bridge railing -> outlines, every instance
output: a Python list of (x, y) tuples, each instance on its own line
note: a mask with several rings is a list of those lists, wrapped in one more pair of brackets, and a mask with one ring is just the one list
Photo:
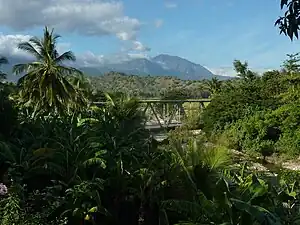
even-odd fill
[[(141, 104), (141, 108), (143, 113), (147, 118), (144, 125), (149, 129), (154, 129), (159, 128), (163, 129), (172, 127), (181, 126), (183, 121), (187, 114), (186, 110), (187, 111), (196, 110), (200, 110), (205, 108), (205, 103), (208, 103), (212, 100), (208, 99), (177, 99), (173, 100), (161, 99), (143, 99), (137, 101)], [(99, 106), (107, 104), (109, 102), (94, 102), (94, 104)], [(198, 106), (194, 107), (196, 103), (196, 106), (198, 102)], [(184, 107), (184, 104), (189, 105)]]

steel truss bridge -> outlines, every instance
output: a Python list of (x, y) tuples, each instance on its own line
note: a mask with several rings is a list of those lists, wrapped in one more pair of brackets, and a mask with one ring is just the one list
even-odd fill
[[(188, 114), (196, 110), (197, 111), (202, 110), (212, 99), (194, 99), (172, 100), (150, 99), (145, 99), (137, 101), (141, 104), (141, 109), (145, 115), (146, 119), (144, 124), (147, 129), (152, 130), (166, 130), (182, 126), (184, 120)], [(101, 105), (106, 104), (106, 102), (94, 102), (95, 105)]]

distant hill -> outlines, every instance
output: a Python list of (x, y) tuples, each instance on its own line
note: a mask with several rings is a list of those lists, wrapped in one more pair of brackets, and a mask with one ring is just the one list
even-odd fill
[(91, 83), (95, 90), (103, 92), (121, 92), (126, 93), (130, 95), (139, 97), (144, 98), (152, 97), (158, 98), (169, 92), (173, 90), (179, 90), (183, 93), (190, 98), (196, 98), (208, 96), (207, 91), (201, 90), (201, 85), (203, 81), (191, 80), (182, 80), (178, 78), (170, 76), (148, 76), (128, 75), (123, 73), (115, 72), (111, 72), (101, 76), (94, 76), (90, 77)]
[(162, 76), (173, 76), (185, 80), (195, 80), (210, 79), (216, 77), (223, 80), (225, 79), (229, 79), (232, 77), (220, 76), (216, 75), (204, 67), (199, 64), (194, 63), (182, 58), (177, 56), (173, 56), (165, 54), (162, 54), (157, 56), (150, 59), (143, 58), (141, 59), (134, 59), (116, 64), (108, 64), (100, 65), (97, 67), (80, 67), (81, 70), (88, 75), (93, 76), (97, 76), (101, 74), (113, 71), (129, 74), (141, 75)]

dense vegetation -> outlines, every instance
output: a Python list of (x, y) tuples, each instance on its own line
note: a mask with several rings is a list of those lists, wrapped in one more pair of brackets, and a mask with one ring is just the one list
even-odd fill
[(94, 90), (98, 92), (110, 92), (117, 93), (115, 92), (127, 93), (128, 95), (143, 98), (159, 98), (163, 96), (169, 95), (169, 93), (176, 92), (183, 96), (187, 98), (197, 98), (208, 97), (209, 95), (210, 88), (205, 84), (210, 82), (209, 81), (203, 82), (204, 81), (182, 80), (174, 77), (158, 76), (144, 76), (128, 75), (116, 72), (111, 72), (102, 76), (92, 77), (89, 78)]
[[(127, 83), (123, 90), (126, 94), (119, 93), (122, 83), (115, 85), (115, 89), (107, 89), (107, 83), (100, 88), (100, 92), (95, 91), (83, 74), (74, 68), (64, 66), (63, 61), (76, 60), (71, 51), (59, 55), (56, 49), (56, 43), (59, 37), (46, 28), (42, 38), (33, 38), (28, 42), (19, 44), (19, 48), (31, 54), (36, 58), (35, 62), (14, 66), (15, 74), (25, 74), (16, 85), (5, 82), (5, 74), (0, 73), (0, 225), (96, 224), (113, 225), (165, 225), (182, 224), (249, 225), (257, 224), (280, 225), (300, 224), (299, 207), (300, 192), (299, 173), (281, 168), (272, 172), (258, 171), (251, 167), (249, 157), (244, 161), (233, 153), (237, 150), (247, 156), (258, 155), (265, 157), (273, 155), (292, 157), (299, 156), (300, 134), (299, 126), (300, 60), (298, 54), (289, 55), (281, 71), (269, 71), (260, 76), (248, 69), (248, 65), (239, 61), (233, 63), (237, 73), (237, 79), (222, 82), (216, 79), (199, 84), (191, 82), (183, 83), (166, 77), (165, 92), (152, 95), (158, 90), (140, 91), (145, 83), (160, 85), (157, 78), (146, 78), (130, 77), (136, 84), (141, 83), (141, 88), (134, 88)], [(203, 132), (196, 136), (185, 126), (170, 132), (168, 143), (159, 144), (142, 125), (145, 119), (136, 96), (171, 98), (186, 98), (199, 95), (182, 91), (194, 85), (195, 93), (201, 93), (203, 89), (209, 92), (212, 100), (205, 110), (197, 112), (201, 119), (195, 122), (203, 125)], [(96, 107), (91, 102), (100, 99), (107, 101), (105, 105)], [(121, 80), (122, 75), (112, 74), (103, 79), (113, 79)], [(0, 64), (7, 63), (6, 57), (1, 57)]]
[[(271, 71), (264, 73), (261, 77), (249, 72), (247, 76), (246, 70), (236, 65), (236, 69), (241, 79), (233, 83), (232, 87), (228, 88), (222, 88), (220, 92), (216, 95), (203, 113), (204, 128), (207, 134), (221, 137), (228, 142), (228, 147), (246, 151), (253, 153), (261, 153), (265, 156), (276, 153), (290, 157), (299, 155), (299, 112), (300, 71), (299, 60), (300, 62), (299, 54), (292, 54), (283, 64), (282, 71)], [(244, 65), (246, 69), (248, 65)]]

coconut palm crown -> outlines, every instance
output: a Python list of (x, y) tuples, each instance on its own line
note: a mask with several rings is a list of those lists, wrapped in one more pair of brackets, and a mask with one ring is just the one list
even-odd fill
[(82, 105), (85, 101), (77, 96), (82, 96), (76, 88), (69, 81), (70, 77), (82, 75), (82, 72), (74, 68), (64, 65), (65, 62), (70, 61), (75, 61), (76, 59), (72, 51), (67, 51), (60, 55), (57, 50), (57, 41), (60, 36), (53, 33), (53, 28), (50, 32), (47, 26), (46, 28), (45, 26), (43, 38), (33, 37), (27, 42), (19, 43), (18, 48), (32, 55), (35, 59), (35, 61), (24, 64), (18, 64), (13, 67), (13, 72), (18, 75), (25, 75), (19, 79), (19, 84), (21, 88), (20, 96), (21, 101), (27, 105), (33, 106), (35, 110), (43, 110), (47, 112), (58, 112), (60, 113), (65, 112), (72, 108)]

